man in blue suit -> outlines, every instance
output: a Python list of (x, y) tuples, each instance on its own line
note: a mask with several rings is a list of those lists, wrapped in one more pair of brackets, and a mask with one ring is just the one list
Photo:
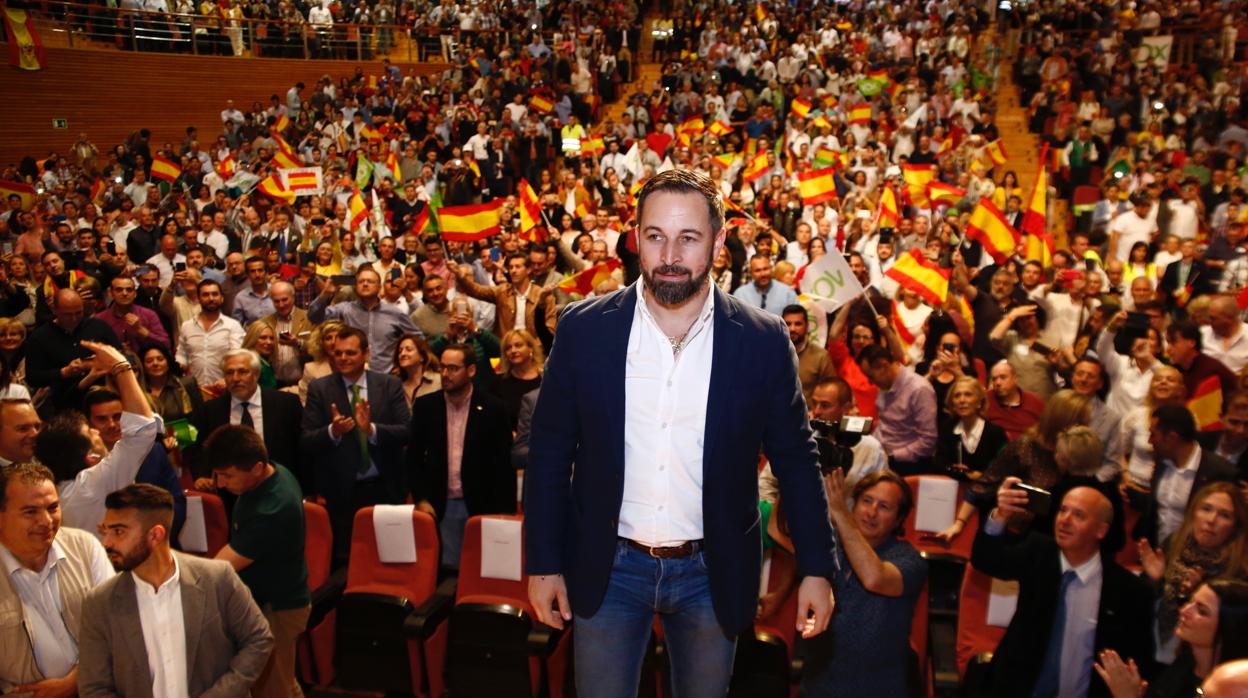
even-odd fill
[(797, 625), (808, 638), (826, 629), (833, 605), (828, 577), (834, 573), (833, 538), (792, 345), (781, 319), (740, 303), (707, 282), (711, 262), (725, 242), (721, 194), (709, 178), (673, 169), (648, 179), (638, 196), (640, 281), (615, 294), (569, 307), (559, 325), (533, 418), (526, 486), (526, 554), (530, 598), (540, 621), (558, 627), (576, 617), (574, 639), (579, 693), (600, 696), (634, 696), (655, 614), (663, 621), (675, 696), (724, 696), (731, 676), (736, 636), (750, 628), (756, 611), (761, 552), (756, 469), (760, 445), (778, 478), (801, 576)]

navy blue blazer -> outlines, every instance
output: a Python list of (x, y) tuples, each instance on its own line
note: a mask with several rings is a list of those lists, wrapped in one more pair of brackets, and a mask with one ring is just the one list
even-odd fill
[[(797, 357), (781, 319), (747, 306), (712, 286), (715, 295), (713, 353), (704, 442), (703, 485), (704, 552), (717, 621), (732, 636), (750, 628), (756, 612), (761, 553), (757, 481), (760, 445), (778, 476), (801, 575), (831, 576), (835, 568), (832, 531), (797, 369)], [(636, 284), (609, 296), (569, 306), (561, 318), (533, 418), (525, 489), (526, 567), (531, 575), (564, 574), (574, 614), (589, 617), (601, 606), (614, 560), (624, 481), (624, 431), (626, 350), (640, 286)]]

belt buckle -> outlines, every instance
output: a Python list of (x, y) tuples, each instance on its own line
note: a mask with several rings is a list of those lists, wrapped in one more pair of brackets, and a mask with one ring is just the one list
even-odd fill
[(656, 550), (661, 549), (656, 546), (647, 546), (646, 550), (647, 550), (648, 555), (655, 559), (663, 559), (661, 556), (655, 553)]

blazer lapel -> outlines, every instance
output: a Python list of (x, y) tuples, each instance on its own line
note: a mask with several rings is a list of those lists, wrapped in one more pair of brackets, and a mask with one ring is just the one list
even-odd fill
[(717, 462), (716, 445), (721, 441), (714, 436), (719, 434), (726, 409), (733, 399), (732, 387), (739, 385), (733, 378), (737, 373), (742, 343), (743, 326), (736, 317), (736, 310), (726, 293), (713, 284), (712, 291), (715, 295), (713, 317), (713, 342), (712, 365), (704, 434), (703, 438), (704, 448), (703, 470), (704, 476), (711, 471), (711, 465)]
[(203, 621), (203, 610), (205, 605), (206, 595), (200, 585), (200, 580), (191, 567), (183, 561), (179, 561), (179, 570), (186, 642), (187, 665), (188, 680), (191, 680), (196, 663), (198, 647)]
[(602, 371), (601, 390), (607, 413), (608, 433), (608, 452), (614, 454), (612, 466), (622, 482), (624, 467), (624, 442), (625, 380), (628, 344), (640, 286), (639, 282), (612, 296), (603, 315), (602, 341), (598, 346), (604, 347), (602, 363), (595, 367), (595, 371)]
[(125, 573), (114, 588), (112, 596), (112, 604), (118, 627), (122, 630), (120, 638), (114, 638), (124, 645), (126, 654), (134, 660), (131, 664), (134, 672), (142, 672), (143, 680), (136, 683), (147, 688), (147, 695), (151, 695), (150, 690), (152, 679), (147, 660), (148, 656), (142, 630), (142, 623), (138, 608), (134, 578), (132, 573)]

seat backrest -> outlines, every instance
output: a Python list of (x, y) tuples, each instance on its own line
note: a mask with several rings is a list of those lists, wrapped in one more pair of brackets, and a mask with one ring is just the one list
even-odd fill
[(354, 519), (346, 593), (378, 593), (405, 597), (417, 607), (435, 592), (440, 558), (440, 546), (435, 522), (429, 514), (414, 509), (412, 513), (413, 532), (417, 555), (415, 563), (384, 563), (380, 560), (373, 520), (373, 506), (358, 510)]
[(214, 558), (220, 550), (228, 544), (230, 531), (228, 518), (221, 498), (215, 494), (211, 493), (192, 490), (186, 490), (185, 495), (188, 500), (192, 498), (199, 498), (202, 504), (207, 545), (207, 551), (203, 553), (203, 557)]
[(491, 515), (470, 516), (465, 525), (455, 603), (504, 603), (524, 609), (526, 613), (532, 613), (527, 594), (527, 576), (524, 572), (523, 539), (521, 553), (521, 579), (517, 581), (481, 576), (481, 570), (483, 550), (482, 539), (482, 521), (488, 519), (523, 521), (523, 515)]
[(910, 637), (910, 645), (918, 657), (921, 674), (926, 674), (926, 666), (928, 650), (928, 633), (929, 621), (928, 617), (929, 601), (929, 582), (925, 580), (924, 585), (917, 599), (914, 607)]
[[(794, 622), (797, 610), (797, 587), (793, 586), (784, 602), (766, 617), (761, 617), (756, 620), (755, 627), (756, 632), (766, 633), (779, 638), (785, 642), (787, 648), (792, 652), (796, 633)], [(781, 580), (787, 578), (792, 579), (796, 573), (796, 564), (793, 555), (779, 548), (775, 548), (771, 551), (768, 584), (768, 591), (775, 589)]]
[[(973, 515), (968, 520), (959, 536), (948, 546), (926, 538), (927, 532), (918, 532), (915, 527), (920, 507), (919, 497), (921, 480), (928, 478), (944, 480), (953, 480), (947, 476), (933, 475), (921, 475), (905, 477), (916, 503), (907, 516), (904, 533), (904, 538), (923, 554), (952, 555), (965, 560), (969, 560), (974, 539), (978, 529), (978, 517)], [(955, 505), (955, 513), (965, 499), (966, 487), (965, 483), (960, 483), (958, 489), (958, 499)]]
[(331, 523), (326, 508), (313, 502), (303, 501), (305, 520), (305, 554), (308, 570), (308, 589), (318, 589), (329, 576), (332, 558), (333, 538)]
[(967, 665), (975, 657), (985, 652), (993, 652), (1005, 633), (1005, 628), (987, 625), (987, 613), (992, 584), (992, 577), (976, 569), (968, 563), (965, 569), (960, 591), (956, 636), (956, 657), (959, 676), (965, 675)]

